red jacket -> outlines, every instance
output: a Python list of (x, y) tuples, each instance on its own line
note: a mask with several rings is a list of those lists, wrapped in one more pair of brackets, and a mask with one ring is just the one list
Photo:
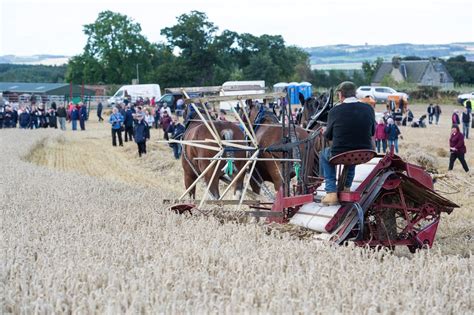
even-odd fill
[(375, 139), (378, 140), (386, 140), (387, 138), (387, 136), (385, 132), (385, 124), (382, 123), (381, 125), (380, 123), (376, 125), (375, 135)]
[(160, 120), (160, 124), (161, 124), (163, 130), (166, 131), (168, 128), (172, 121), (171, 117), (167, 116), (166, 117), (162, 117)]
[(462, 133), (460, 132), (456, 132), (455, 134), (451, 134), (450, 141), (449, 139), (450, 144), (450, 148), (451, 148), (455, 148), (456, 150), (453, 151), (452, 149), (450, 150), (453, 152), (461, 154), (465, 154), (466, 153), (466, 149), (464, 141), (464, 137)]

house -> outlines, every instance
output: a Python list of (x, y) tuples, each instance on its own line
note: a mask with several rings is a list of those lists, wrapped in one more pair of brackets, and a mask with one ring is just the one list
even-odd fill
[(397, 82), (403, 82), (414, 83), (421, 86), (436, 86), (441, 88), (450, 89), (454, 87), (454, 81), (443, 63), (437, 59), (421, 60), (402, 60), (396, 57), (390, 62), (383, 62), (376, 72), (372, 81), (372, 85), (376, 86), (381, 85), (382, 80), (388, 75), (392, 77)]

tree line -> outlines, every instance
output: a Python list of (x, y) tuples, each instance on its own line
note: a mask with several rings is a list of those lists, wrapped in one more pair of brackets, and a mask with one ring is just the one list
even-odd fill
[(268, 85), (281, 81), (299, 81), (307, 79), (311, 73), (308, 54), (300, 48), (293, 46), (286, 46), (283, 37), (278, 35), (266, 35), (256, 36), (246, 33), (241, 34), (227, 29), (217, 35), (218, 29), (203, 12), (195, 11), (179, 16), (176, 25), (164, 28), (159, 32), (167, 40), (163, 43), (151, 43), (141, 33), (141, 26), (125, 15), (108, 11), (100, 13), (95, 23), (84, 25), (84, 32), (87, 36), (87, 42), (82, 53), (71, 58), (67, 67), (66, 80), (76, 83), (85, 82), (89, 83), (118, 84), (129, 83), (139, 75), (139, 83), (158, 83), (164, 86), (195, 86), (218, 85), (228, 80), (265, 80)]

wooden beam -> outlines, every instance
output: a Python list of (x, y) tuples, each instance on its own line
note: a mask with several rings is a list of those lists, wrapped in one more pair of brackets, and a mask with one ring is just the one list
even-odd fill
[(231, 101), (239, 100), (256, 99), (271, 99), (283, 97), (287, 94), (286, 93), (278, 92), (274, 92), (275, 93), (252, 94), (231, 95), (225, 96), (215, 96), (201, 97), (193, 98), (185, 100), (185, 104), (196, 103), (210, 102)]

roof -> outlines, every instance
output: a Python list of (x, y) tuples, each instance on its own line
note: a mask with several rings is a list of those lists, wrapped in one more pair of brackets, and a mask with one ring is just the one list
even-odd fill
[[(406, 70), (407, 80), (411, 82), (415, 82), (415, 83), (420, 81), (426, 69), (431, 62), (428, 60), (419, 60), (413, 61), (409, 60), (409, 61), (402, 60), (400, 64), (400, 70), (404, 64)], [(385, 76), (390, 74), (393, 70), (393, 66), (392, 62), (383, 62), (377, 71), (374, 77), (373, 81), (378, 83), (382, 81)]]
[(70, 85), (67, 83), (30, 83), (8, 82), (0, 82), (0, 92), (5, 92), (5, 91), (21, 93), (45, 93), (49, 91), (64, 87)]

